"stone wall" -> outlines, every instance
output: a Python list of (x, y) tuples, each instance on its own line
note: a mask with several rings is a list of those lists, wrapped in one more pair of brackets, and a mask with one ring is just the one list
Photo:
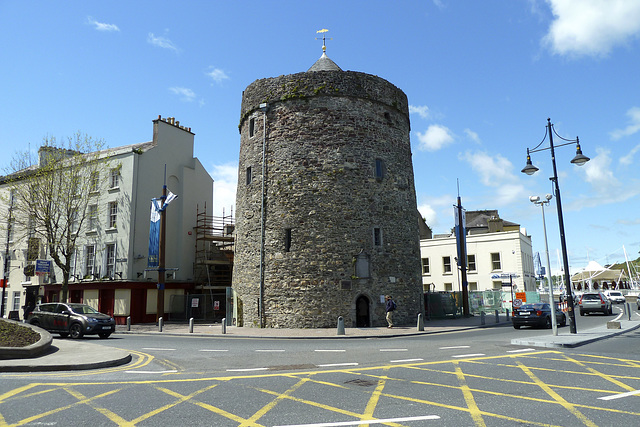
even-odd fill
[[(240, 323), (246, 326), (259, 326), (258, 305), (259, 301), (263, 139), (266, 143), (264, 289), (265, 324), (269, 327), (335, 327), (338, 316), (343, 316), (348, 327), (364, 323), (368, 326), (386, 325), (380, 295), (391, 294), (399, 306), (394, 318), (399, 324), (415, 324), (417, 314), (423, 311), (418, 221), (409, 137), (408, 99), (402, 91), (379, 77), (357, 72), (324, 71), (302, 73), (255, 81), (244, 91), (239, 129), (241, 136), (236, 214), (236, 246), (233, 285), (239, 297)], [(365, 296), (369, 314), (361, 310), (357, 320), (356, 301)], [(270, 105), (266, 115), (266, 135), (262, 134), (264, 113), (258, 107), (265, 102)], [(376, 161), (383, 177), (376, 177)], [(251, 178), (247, 184), (248, 167)]]

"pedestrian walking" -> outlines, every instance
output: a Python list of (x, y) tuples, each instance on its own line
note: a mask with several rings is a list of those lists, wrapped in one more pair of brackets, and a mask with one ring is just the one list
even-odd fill
[(386, 319), (388, 323), (388, 328), (392, 328), (393, 326), (393, 310), (394, 312), (397, 306), (390, 295), (386, 295), (385, 297), (386, 303)]

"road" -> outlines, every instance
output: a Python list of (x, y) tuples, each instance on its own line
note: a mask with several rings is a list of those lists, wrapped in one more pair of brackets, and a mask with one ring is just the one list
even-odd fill
[[(517, 331), (508, 326), (423, 336), (379, 339), (325, 339), (303, 340), (180, 337), (118, 334), (106, 341), (89, 340), (93, 343), (130, 349), (136, 358), (129, 366), (94, 371), (27, 374), (2, 374), (0, 382), (0, 425), (137, 425), (289, 426), (302, 425), (311, 427), (349, 425), (453, 426), (574, 425), (603, 426), (637, 424), (640, 417), (637, 400), (640, 395), (640, 356), (637, 351), (638, 331), (568, 350), (522, 348), (510, 345), (511, 339), (525, 334), (538, 335), (552, 332), (525, 328)], [(614, 318), (594, 315), (577, 318), (578, 328), (587, 328)]]

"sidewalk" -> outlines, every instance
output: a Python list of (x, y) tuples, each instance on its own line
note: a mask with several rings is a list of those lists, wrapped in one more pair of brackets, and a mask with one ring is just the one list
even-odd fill
[[(497, 327), (511, 327), (511, 322), (502, 314), (497, 321), (494, 315), (484, 317), (484, 325), (480, 316), (428, 320), (424, 322), (424, 331), (419, 331), (416, 326), (357, 328), (345, 328), (345, 335), (337, 335), (337, 328), (317, 329), (301, 329), (245, 328), (229, 326), (224, 332), (221, 324), (195, 324), (191, 333), (188, 323), (169, 323), (164, 325), (161, 333), (157, 324), (132, 325), (129, 331), (125, 325), (117, 325), (116, 334), (141, 334), (175, 336), (192, 336), (236, 339), (240, 338), (253, 339), (328, 339), (389, 338), (402, 336), (423, 335), (480, 328)], [(0, 348), (0, 372), (26, 372), (95, 369), (123, 365), (130, 362), (132, 358), (129, 352), (80, 340), (60, 339), (56, 335), (48, 350), (38, 357), (28, 358), (1, 359), (7, 356), (7, 348)], [(555, 337), (550, 330), (540, 330), (539, 336), (511, 340), (511, 344), (538, 347), (574, 347), (640, 328), (640, 320), (635, 320), (620, 320), (621, 329), (609, 329), (605, 326), (583, 331), (579, 330), (577, 334), (570, 334), (569, 327), (559, 328)]]

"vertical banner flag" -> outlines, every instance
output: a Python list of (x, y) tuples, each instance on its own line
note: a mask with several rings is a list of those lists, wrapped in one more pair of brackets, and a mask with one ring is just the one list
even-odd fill
[(152, 199), (151, 202), (150, 230), (149, 235), (148, 268), (157, 268), (159, 264), (159, 244), (160, 222), (160, 210), (161, 208), (159, 199)]
[[(454, 205), (455, 231), (457, 250), (458, 266), (461, 266), (461, 264), (464, 254), (466, 254), (466, 211), (461, 207)], [(463, 222), (460, 225), (460, 216)], [(461, 211), (461, 215), (459, 215), (458, 209)], [(466, 259), (465, 264), (466, 266)]]

